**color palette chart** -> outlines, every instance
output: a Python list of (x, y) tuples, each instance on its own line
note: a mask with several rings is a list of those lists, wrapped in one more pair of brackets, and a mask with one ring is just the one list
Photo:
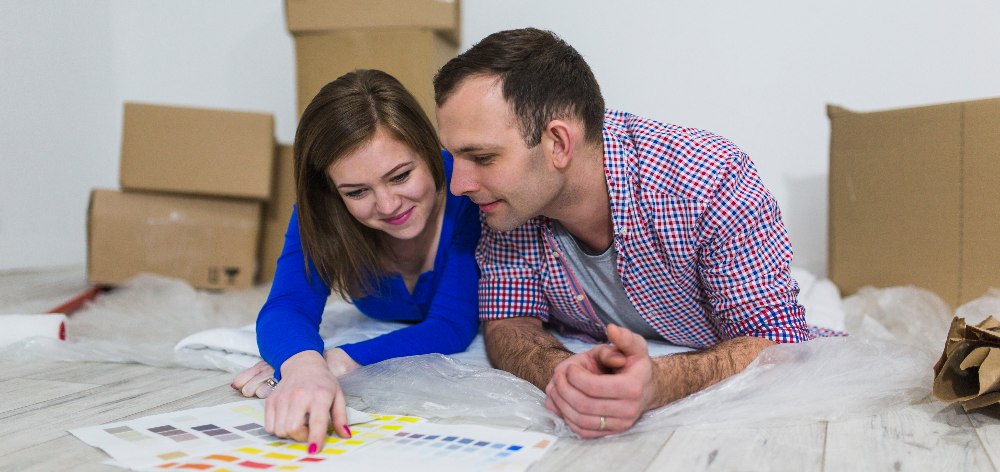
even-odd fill
[(348, 415), (353, 435), (350, 439), (328, 437), (320, 454), (308, 455), (306, 444), (275, 438), (263, 430), (263, 400), (250, 400), (217, 406), (151, 416), (123, 422), (70, 430), (73, 435), (111, 455), (114, 464), (135, 470), (198, 470), (222, 472), (274, 470), (281, 471), (343, 470), (345, 466), (410, 470), (525, 470), (551, 448), (557, 438), (546, 434), (475, 425), (435, 424), (414, 416), (369, 414), (349, 409)]
[[(258, 445), (280, 440), (264, 431), (264, 400), (247, 400), (211, 407), (199, 408), (150, 416), (122, 422), (74, 429), (69, 431), (83, 441), (108, 453), (117, 465), (133, 469), (158, 462), (195, 457), (236, 448)], [(371, 415), (348, 408), (348, 420), (351, 424), (372, 421)]]

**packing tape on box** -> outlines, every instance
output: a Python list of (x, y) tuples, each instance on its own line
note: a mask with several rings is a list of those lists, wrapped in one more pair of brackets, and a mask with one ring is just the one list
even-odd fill
[(55, 313), (53, 314), (10, 314), (0, 315), (0, 346), (8, 345), (21, 340), (36, 337), (41, 337), (65, 340), (65, 324), (67, 317), (63, 314)]

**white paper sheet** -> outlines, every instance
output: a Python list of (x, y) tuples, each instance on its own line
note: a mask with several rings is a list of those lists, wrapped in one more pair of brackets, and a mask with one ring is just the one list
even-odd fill
[(388, 470), (484, 470), (495, 469), (523, 471), (540, 458), (556, 442), (556, 437), (546, 434), (475, 425), (435, 424), (414, 416), (369, 414), (348, 408), (348, 418), (354, 436), (348, 440), (329, 436), (322, 451), (312, 455), (307, 454), (307, 445), (269, 435), (263, 429), (263, 400), (249, 400), (150, 416), (132, 420), (69, 430), (73, 435), (110, 455), (114, 464), (135, 470), (197, 470), (214, 471), (267, 470), (342, 470), (346, 466), (365, 469)]

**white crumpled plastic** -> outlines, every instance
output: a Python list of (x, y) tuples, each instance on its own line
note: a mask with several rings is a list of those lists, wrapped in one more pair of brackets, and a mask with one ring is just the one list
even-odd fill
[[(866, 288), (844, 301), (846, 327), (854, 330), (850, 337), (822, 338), (803, 343), (778, 345), (767, 349), (742, 372), (710, 388), (650, 412), (648, 411), (627, 434), (670, 427), (745, 423), (761, 426), (861, 418), (922, 401), (930, 393), (932, 366), (940, 350), (950, 318), (948, 307), (933, 293), (912, 287), (881, 289)], [(545, 395), (537, 388), (505, 372), (439, 355), (430, 355), (390, 360), (361, 369), (342, 378), (344, 389), (361, 407), (455, 422), (486, 422), (527, 428), (564, 436), (573, 435), (561, 420), (543, 408)], [(1000, 292), (994, 301), (1000, 306)]]
[(231, 366), (218, 357), (209, 357), (197, 352), (174, 353), (173, 347), (180, 339), (195, 332), (229, 326), (238, 326), (253, 322), (267, 295), (267, 287), (218, 293), (196, 290), (182, 280), (149, 274), (141, 274), (111, 292), (102, 295), (68, 318), (66, 325), (66, 341), (41, 338), (30, 338), (0, 348), (0, 359), (23, 361), (135, 362), (155, 366), (182, 366), (231, 370)]
[[(645, 414), (629, 433), (672, 427), (724, 423), (789, 424), (870, 416), (896, 406), (901, 406), (927, 397), (934, 357), (931, 353), (900, 343), (848, 337), (819, 339), (804, 343), (780, 345), (769, 348), (743, 372), (701, 392)], [(572, 435), (561, 420), (544, 408), (544, 394), (536, 387), (503, 371), (462, 362), (442, 355), (427, 355), (389, 360), (363, 368), (343, 377), (340, 382), (356, 408), (433, 418), (454, 422), (484, 422), (525, 428), (563, 436)]]
[(409, 414), (448, 422), (467, 423), (487, 422), (491, 424), (533, 429), (539, 431), (567, 434), (568, 430), (560, 419), (544, 408), (544, 393), (529, 383), (506, 372), (485, 366), (460, 361), (451, 357), (438, 354), (430, 354), (388, 360), (359, 369), (340, 378), (341, 385), (348, 397), (348, 403), (355, 408), (390, 413)]
[[(630, 432), (669, 427), (725, 423), (784, 424), (863, 417), (920, 401), (929, 395), (933, 362), (940, 353), (952, 314), (948, 306), (930, 292), (908, 286), (883, 289), (867, 288), (829, 308), (833, 319), (842, 308), (849, 337), (820, 339), (804, 343), (770, 347), (744, 371), (708, 389), (645, 414)], [(67, 321), (67, 342), (34, 338), (0, 349), (0, 358), (14, 360), (137, 362), (159, 366), (188, 366), (236, 371), (239, 367), (217, 351), (195, 348), (174, 351), (174, 344), (187, 336), (216, 328), (234, 329), (252, 322), (266, 295), (266, 287), (238, 293), (215, 294), (193, 290), (181, 281), (144, 275), (97, 300)], [(453, 356), (429, 355), (391, 360), (362, 368), (342, 378), (344, 389), (351, 397), (352, 406), (381, 412), (412, 414), (441, 421), (482, 422), (527, 428), (564, 436), (571, 435), (562, 421), (544, 408), (544, 394), (535, 387), (507, 373), (487, 367), (481, 335), (466, 352)], [(350, 342), (371, 337), (399, 326), (366, 319), (346, 303), (333, 301), (327, 309), (321, 331), (335, 334), (330, 343)], [(993, 291), (957, 310), (971, 320), (1000, 311), (1000, 292)], [(654, 356), (677, 352), (677, 348), (650, 343)], [(561, 338), (569, 348), (577, 352), (590, 348), (588, 344)], [(250, 337), (243, 333), (230, 345), (247, 344)], [(239, 355), (254, 355), (253, 345)], [(806, 298), (820, 290), (807, 289)], [(833, 289), (824, 297), (836, 299)]]

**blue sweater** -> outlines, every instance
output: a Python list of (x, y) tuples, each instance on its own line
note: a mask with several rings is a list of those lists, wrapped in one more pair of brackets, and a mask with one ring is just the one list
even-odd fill
[[(407, 322), (411, 325), (366, 341), (339, 346), (358, 364), (367, 365), (391, 358), (430, 353), (452, 353), (464, 351), (478, 332), (478, 274), (474, 254), (480, 231), (479, 208), (467, 198), (455, 196), (448, 192), (439, 243), (432, 270), (420, 275), (411, 294), (399, 274), (383, 277), (383, 293), (377, 296), (367, 296), (352, 300), (356, 307), (365, 315), (378, 320)], [(261, 355), (276, 370), (275, 375), (279, 379), (281, 365), (290, 357), (305, 350), (324, 351), (324, 344), (318, 331), (325, 305), (331, 291), (317, 274), (310, 259), (310, 278), (306, 276), (296, 210), (293, 209), (282, 253), (277, 262), (276, 271), (268, 298), (257, 318), (257, 340)], [(452, 157), (443, 151), (447, 187), (450, 182), (453, 164)]]

